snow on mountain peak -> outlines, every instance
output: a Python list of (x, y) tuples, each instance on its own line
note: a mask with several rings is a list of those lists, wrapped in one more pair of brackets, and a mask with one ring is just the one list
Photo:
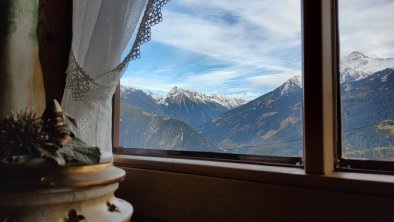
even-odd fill
[(152, 98), (153, 100), (159, 104), (165, 104), (165, 97), (161, 95), (156, 94), (149, 91), (146, 94)]
[(288, 82), (293, 83), (301, 87), (302, 81), (300, 76), (294, 76), (287, 81)]
[(182, 97), (191, 98), (196, 96), (201, 98), (200, 93), (198, 93), (183, 89), (176, 86), (174, 87), (173, 87), (167, 95), (167, 98), (180, 98)]
[(178, 90), (178, 88), (179, 87), (175, 86), (170, 90), (169, 94), (173, 94), (177, 92)]
[(127, 95), (141, 91), (142, 93), (142, 91), (129, 86), (121, 85), (120, 88), (120, 94), (122, 98), (128, 97), (127, 96)]
[(214, 94), (211, 96), (209, 96), (211, 100), (222, 105), (223, 106), (228, 107), (226, 108), (232, 109), (237, 107), (246, 103), (247, 101), (240, 99), (235, 98), (222, 95), (218, 94)]
[(202, 93), (195, 92), (183, 89), (176, 86), (172, 88), (172, 89), (167, 95), (165, 99), (166, 102), (170, 102), (179, 103), (186, 100), (190, 100), (194, 102), (201, 103), (216, 103), (221, 105), (230, 109), (237, 107), (247, 102), (244, 100), (217, 94), (211, 95), (206, 95)]
[(179, 99), (183, 97), (187, 98), (200, 97), (205, 96), (205, 95), (195, 92), (194, 92), (174, 86), (168, 93), (166, 97), (167, 98), (173, 98), (171, 99), (177, 98)]
[(394, 68), (394, 58), (389, 58), (385, 59), (379, 58), (372, 58), (365, 55), (359, 52), (353, 52), (341, 59), (340, 68), (340, 79), (341, 83), (354, 81), (362, 79), (378, 71), (383, 70), (387, 68)]
[(352, 60), (359, 59), (368, 58), (368, 56), (366, 56), (366, 55), (362, 53), (357, 51), (354, 51), (352, 52), (347, 56), (343, 59)]
[(289, 79), (280, 87), (281, 89), (281, 95), (288, 93), (288, 92), (296, 86), (298, 87), (302, 87), (301, 77), (299, 76), (293, 76), (293, 77)]
[(129, 86), (121, 85), (120, 87), (121, 95), (123, 93), (132, 92), (136, 91), (136, 89)]

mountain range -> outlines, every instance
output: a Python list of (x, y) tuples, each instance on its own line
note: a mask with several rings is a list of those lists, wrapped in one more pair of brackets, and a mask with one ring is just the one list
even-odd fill
[(209, 96), (204, 94), (175, 87), (164, 97), (150, 92), (146, 93), (141, 90), (123, 86), (121, 86), (121, 100), (140, 108), (147, 112), (160, 115), (169, 116), (182, 121), (196, 128), (208, 122), (212, 121), (212, 119), (225, 112), (246, 103), (246, 101), (221, 95), (213, 95)]
[[(244, 149), (247, 148), (247, 153), (252, 152), (255, 154), (277, 152), (279, 149), (276, 143), (284, 141), (291, 141), (295, 140), (300, 141), (302, 128), (301, 130), (302, 92), (300, 77), (293, 77), (279, 87), (272, 91), (251, 101), (244, 105), (231, 110), (221, 115), (214, 121), (203, 127), (203, 134), (220, 147), (224, 149), (231, 149), (245, 153)], [(301, 151), (301, 147), (294, 148), (294, 144), (289, 144), (290, 147), (281, 145), (280, 152), (286, 155), (298, 155)]]
[[(277, 88), (249, 102), (224, 96), (214, 95), (210, 96), (175, 87), (165, 96), (161, 96), (124, 86), (121, 87), (121, 98), (122, 108), (121, 113), (120, 136), (121, 144), (130, 147), (175, 149), (205, 151), (240, 153), (259, 155), (302, 156), (302, 86), (300, 77), (293, 77)], [(394, 158), (394, 94), (394, 69), (394, 59), (370, 58), (360, 52), (353, 52), (341, 60), (341, 99), (343, 136), (342, 136), (344, 155), (349, 158), (354, 157), (383, 158), (378, 155), (388, 155)]]
[(220, 95), (213, 95), (209, 96), (199, 93), (175, 87), (164, 97), (159, 95), (125, 86), (121, 86), (121, 94), (120, 98), (121, 102), (120, 135), (120, 143), (125, 146), (143, 148), (162, 148), (174, 150), (208, 151), (214, 148), (213, 144), (201, 134), (196, 129), (202, 125), (212, 121), (217, 116), (246, 102), (241, 99), (236, 99)]

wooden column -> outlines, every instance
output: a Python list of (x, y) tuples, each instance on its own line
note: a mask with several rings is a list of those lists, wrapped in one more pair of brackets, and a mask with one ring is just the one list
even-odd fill
[(336, 122), (336, 93), (336, 78), (335, 70), (336, 54), (335, 9), (335, 0), (303, 0), (303, 69), (304, 78), (303, 80), (304, 98), (303, 102), (304, 136), (304, 147), (305, 169), (307, 174), (327, 174), (332, 172), (334, 168), (334, 149), (336, 142), (336, 136), (335, 132)]
[(39, 11), (37, 33), (39, 48), (39, 57), (42, 68), (46, 98), (47, 101), (56, 98), (60, 103), (62, 98), (64, 90), (66, 73), (65, 75), (68, 64), (68, 58), (71, 46), (72, 34), (72, 0), (39, 0)]

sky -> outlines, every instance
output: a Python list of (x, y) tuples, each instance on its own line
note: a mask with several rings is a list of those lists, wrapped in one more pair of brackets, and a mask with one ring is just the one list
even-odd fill
[[(299, 0), (251, 0), (247, 1), (237, 0), (172, 0), (162, 8), (163, 21), (152, 28), (152, 40), (141, 47), (141, 58), (131, 62), (121, 80), (121, 84), (163, 95), (167, 94), (174, 86), (207, 94), (220, 94), (250, 100), (269, 92), (282, 84), (288, 79), (294, 76), (301, 76), (302, 65), (301, 32), (301, 4)], [(341, 55), (346, 55), (354, 51), (359, 51), (369, 56), (383, 58), (394, 57), (394, 33), (393, 29), (394, 25), (394, 0), (339, 0)]]

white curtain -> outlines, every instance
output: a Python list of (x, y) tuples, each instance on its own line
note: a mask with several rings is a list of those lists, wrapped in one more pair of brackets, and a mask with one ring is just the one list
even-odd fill
[[(139, 45), (150, 39), (150, 27), (146, 27), (157, 23), (161, 18), (160, 8), (167, 1), (159, 0), (73, 0), (73, 32), (72, 49), (70, 53), (69, 66), (67, 71), (66, 86), (62, 101), (62, 107), (65, 113), (75, 118), (78, 126), (76, 130), (76, 135), (90, 145), (99, 147), (101, 151), (101, 162), (112, 161), (112, 143), (111, 139), (112, 131), (112, 97), (123, 71), (129, 61), (139, 56)], [(136, 39), (129, 55), (121, 62), (121, 57), (128, 43), (132, 38)]]

